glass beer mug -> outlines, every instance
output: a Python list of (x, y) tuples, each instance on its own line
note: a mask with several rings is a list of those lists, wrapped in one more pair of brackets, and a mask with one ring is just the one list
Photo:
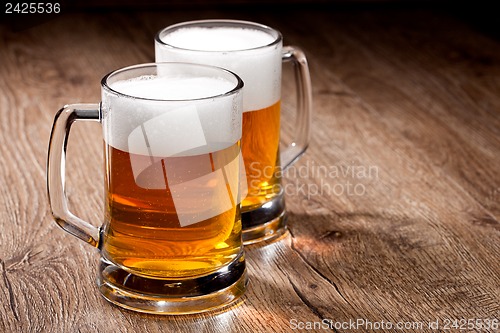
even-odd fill
[[(180, 23), (167, 27), (159, 32), (155, 38), (156, 61), (182, 61), (207, 64), (226, 68), (236, 73), (244, 80), (242, 151), (246, 175), (246, 188), (242, 188), (243, 195), (242, 210), (243, 242), (249, 244), (278, 237), (286, 231), (284, 192), (281, 181), (282, 170), (292, 164), (306, 149), (308, 144), (312, 102), (310, 77), (306, 57), (298, 47), (283, 46), (281, 33), (267, 26), (251, 22), (230, 20), (200, 20)], [(293, 142), (280, 153), (280, 114), (282, 67), (282, 61), (293, 61), (297, 91), (297, 116)]]
[[(208, 311), (231, 303), (244, 293), (247, 281), (241, 234), (240, 193), (240, 174), (244, 173), (240, 148), (242, 113), (242, 81), (237, 75), (222, 68), (184, 63), (139, 64), (115, 71), (102, 78), (102, 100), (100, 104), (76, 104), (64, 106), (56, 115), (49, 145), (47, 178), (48, 194), (53, 217), (64, 230), (99, 249), (101, 255), (98, 273), (98, 286), (105, 299), (122, 307), (142, 312), (165, 314), (178, 314)], [(105, 152), (105, 217), (102, 226), (96, 227), (69, 212), (65, 191), (65, 151), (71, 124), (76, 121), (97, 121), (102, 124)]]

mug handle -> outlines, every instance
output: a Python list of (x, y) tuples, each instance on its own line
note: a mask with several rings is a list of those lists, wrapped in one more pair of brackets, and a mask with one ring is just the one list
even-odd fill
[(50, 138), (49, 144), (47, 164), (47, 188), (49, 203), (53, 217), (58, 225), (67, 232), (86, 242), (95, 247), (98, 247), (99, 239), (99, 228), (94, 226), (71, 213), (68, 208), (68, 201), (65, 192), (65, 172), (67, 143), (71, 126), (75, 121), (96, 121), (100, 122), (100, 104), (72, 104), (70, 105), (65, 105), (55, 116)]
[(293, 46), (283, 46), (282, 62), (292, 62), (294, 70), (297, 96), (297, 107), (296, 130), (293, 138), (293, 142), (284, 150), (280, 154), (282, 169), (284, 170), (294, 163), (306, 150), (308, 146), (310, 137), (310, 129), (312, 110), (312, 89), (309, 70), (307, 60), (305, 54), (300, 48)]

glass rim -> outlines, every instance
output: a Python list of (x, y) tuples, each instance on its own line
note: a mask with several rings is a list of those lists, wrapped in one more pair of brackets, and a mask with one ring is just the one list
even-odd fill
[[(206, 19), (204, 20), (198, 20), (186, 21), (167, 26), (159, 31), (155, 36), (155, 41), (162, 46), (165, 46), (174, 49), (193, 52), (214, 53), (219, 53), (223, 52), (228, 53), (243, 52), (268, 48), (281, 43), (283, 38), (281, 32), (269, 26), (251, 21), (224, 19)], [(260, 46), (248, 48), (231, 50), (204, 50), (200, 49), (179, 47), (168, 43), (162, 40), (162, 35), (164, 35), (168, 32), (175, 31), (179, 29), (194, 26), (202, 27), (203, 26), (211, 26), (216, 27), (240, 27), (262, 31), (268, 34), (274, 38), (272, 42)]]
[[(101, 87), (106, 91), (115, 95), (131, 99), (148, 101), (169, 102), (179, 102), (196, 101), (220, 98), (232, 95), (242, 90), (244, 83), (242, 79), (235, 73), (231, 71), (221, 67), (203, 64), (197, 64), (185, 62), (153, 62), (151, 63), (144, 63), (128, 66), (111, 71), (102, 78), (101, 83)], [(225, 92), (204, 97), (188, 98), (182, 99), (150, 98), (132, 95), (124, 93), (112, 88), (108, 80), (114, 76), (129, 72), (143, 68), (157, 68), (160, 66), (169, 66), (176, 67), (180, 66), (193, 67), (197, 67), (205, 69), (210, 69), (230, 76), (236, 79), (236, 81), (233, 88)], [(141, 76), (139, 75), (133, 77), (136, 78)], [(152, 75), (144, 73), (143, 75)]]

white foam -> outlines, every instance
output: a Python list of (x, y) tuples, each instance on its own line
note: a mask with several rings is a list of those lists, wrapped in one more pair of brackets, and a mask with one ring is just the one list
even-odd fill
[(180, 100), (206, 98), (223, 94), (232, 90), (236, 85), (225, 80), (207, 77), (160, 77), (147, 75), (128, 80), (117, 81), (111, 84), (111, 88), (116, 91), (123, 94), (135, 97), (151, 99), (166, 100)]
[(281, 90), (282, 42), (267, 46), (275, 40), (271, 35), (259, 30), (228, 27), (209, 28), (195, 27), (177, 29), (170, 34), (160, 35), (162, 40), (169, 46), (155, 41), (156, 62), (162, 62), (167, 61), (199, 63), (221, 67), (231, 70), (240, 76), (244, 82), (243, 111), (249, 111), (258, 110), (269, 106), (280, 100)]
[(262, 31), (253, 29), (231, 28), (215, 27), (209, 28), (193, 27), (191, 28), (183, 28), (176, 30), (169, 34), (165, 35), (162, 39), (164, 42), (175, 47), (187, 49), (213, 51), (229, 51), (244, 50), (264, 46), (272, 43), (274, 39), (268, 34)]
[[(201, 77), (168, 77), (144, 76), (134, 79), (114, 82), (110, 84), (111, 89), (125, 95), (119, 95), (104, 89), (102, 99), (102, 118), (105, 142), (113, 147), (130, 153), (162, 158), (173, 156), (188, 156), (210, 152), (231, 146), (241, 138), (241, 94), (221, 96), (235, 87), (235, 83), (221, 78)], [(218, 95), (218, 98), (206, 98)]]

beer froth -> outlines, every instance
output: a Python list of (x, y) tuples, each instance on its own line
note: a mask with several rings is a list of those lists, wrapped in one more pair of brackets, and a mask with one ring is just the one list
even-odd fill
[(165, 100), (177, 100), (198, 99), (221, 95), (232, 90), (235, 85), (225, 80), (205, 77), (166, 77), (146, 75), (132, 79), (114, 82), (111, 86), (112, 89), (118, 92), (129, 96), (148, 99)]
[(264, 31), (259, 30), (226, 26), (222, 27), (208, 27), (189, 26), (170, 31), (163, 31), (159, 36), (162, 42), (155, 41), (156, 61), (178, 61), (202, 64), (208, 64), (229, 69), (241, 77), (245, 84), (244, 88), (243, 107), (244, 112), (262, 109), (274, 104), (280, 100), (281, 88), (282, 55), (281, 53), (282, 43), (279, 36), (274, 36)]
[(179, 48), (199, 50), (200, 49), (208, 51), (232, 51), (243, 50), (261, 47), (272, 43), (274, 39), (268, 34), (258, 30), (242, 28), (216, 27), (209, 28), (197, 27), (191, 28), (182, 28), (167, 35), (162, 39), (165, 43)]
[[(238, 108), (234, 107), (232, 98), (221, 98), (215, 99), (207, 97), (224, 95), (235, 87), (234, 83), (221, 78), (199, 77), (162, 77), (161, 73), (157, 76), (143, 76), (138, 78), (113, 82), (109, 87), (114, 91), (120, 93), (104, 92), (102, 108), (103, 125), (106, 129), (104, 137), (107, 144), (120, 150), (135, 154), (168, 157), (207, 153), (226, 148), (238, 141), (241, 136), (241, 117), (238, 113)], [(136, 97), (132, 103), (126, 96)], [(200, 99), (194, 105), (191, 101)], [(220, 131), (226, 127), (228, 131)], [(109, 109), (112, 104), (113, 110)]]

